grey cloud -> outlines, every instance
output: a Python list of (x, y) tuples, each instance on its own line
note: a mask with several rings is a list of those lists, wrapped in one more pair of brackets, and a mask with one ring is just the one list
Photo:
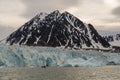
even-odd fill
[(96, 28), (99, 32), (100, 30), (107, 31), (115, 31), (120, 32), (119, 29), (120, 31), (120, 26), (113, 25), (113, 27), (104, 25), (105, 24), (100, 25), (93, 26), (96, 27)]
[(15, 31), (15, 28), (8, 26), (0, 25), (0, 40), (4, 39), (5, 38), (9, 35), (14, 31)]
[(116, 23), (120, 22), (120, 19), (118, 18), (114, 18), (110, 19), (99, 19), (102, 21), (106, 23)]
[(120, 17), (120, 5), (119, 7), (115, 8), (112, 12), (116, 17)]
[(26, 0), (22, 0), (23, 2), (27, 7), (27, 11), (26, 11), (24, 15), (23, 13), (23, 16), (28, 18), (32, 17), (38, 13), (43, 12), (50, 12), (56, 10), (61, 10), (61, 11), (68, 8), (72, 6), (78, 5), (79, 4), (79, 0), (30, 0), (32, 1)]

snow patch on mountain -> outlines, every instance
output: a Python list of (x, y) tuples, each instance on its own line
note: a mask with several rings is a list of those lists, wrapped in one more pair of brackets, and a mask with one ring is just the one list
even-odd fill
[(120, 46), (120, 41), (116, 41), (118, 40), (112, 42), (108, 42), (113, 46)]

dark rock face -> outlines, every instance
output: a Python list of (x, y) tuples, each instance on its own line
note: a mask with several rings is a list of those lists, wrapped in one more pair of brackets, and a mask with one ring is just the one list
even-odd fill
[(91, 24), (86, 24), (81, 21), (77, 18), (71, 14), (67, 12), (61, 13), (59, 11), (55, 11), (49, 14), (41, 13), (26, 23), (17, 30), (14, 32), (7, 38), (6, 43), (9, 43), (10, 45), (17, 44), (21, 45), (38, 46), (46, 46), (57, 47), (64, 46), (66, 49), (67, 47), (74, 48), (87, 48), (85, 47), (97, 48), (102, 47), (100, 46), (107, 48), (111, 45), (110, 44), (102, 38)]
[(113, 35), (103, 36), (104, 39), (109, 42), (120, 41), (120, 34), (117, 34)]

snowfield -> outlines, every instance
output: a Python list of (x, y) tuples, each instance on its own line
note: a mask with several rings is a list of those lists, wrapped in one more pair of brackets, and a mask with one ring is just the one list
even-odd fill
[(98, 66), (115, 65), (119, 65), (120, 63), (120, 53), (106, 53), (95, 51), (76, 50), (71, 50), (59, 48), (45, 47), (35, 47), (19, 46), (15, 45), (11, 46), (3, 44), (0, 44), (0, 66), (3, 67), (30, 67), (47, 66), (62, 66), (67, 67), (76, 66)]
[(109, 42), (112, 46), (120, 46), (120, 39), (119, 41), (115, 40), (117, 41)]

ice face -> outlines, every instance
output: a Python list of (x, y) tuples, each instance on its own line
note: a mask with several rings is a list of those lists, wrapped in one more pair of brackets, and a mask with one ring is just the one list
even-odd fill
[(118, 53), (106, 53), (95, 51), (76, 50), (69, 50), (60, 48), (44, 47), (33, 47), (23, 46), (19, 46), (15, 45), (11, 46), (3, 44), (0, 44), (0, 67), (23, 67), (27, 66), (29, 67), (34, 66), (32, 67), (43, 66), (62, 66), (66, 67), (77, 66), (98, 66), (115, 65), (119, 65), (120, 63), (120, 54)]

